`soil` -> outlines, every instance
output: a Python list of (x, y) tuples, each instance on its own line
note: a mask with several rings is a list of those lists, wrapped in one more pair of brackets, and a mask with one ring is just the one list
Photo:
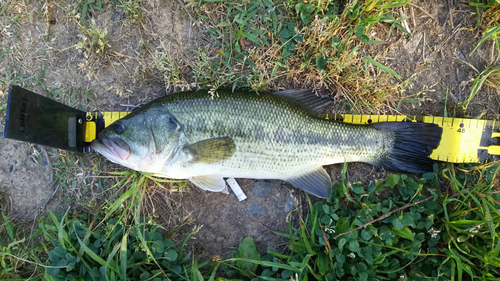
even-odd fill
[[(166, 86), (159, 75), (152, 72), (150, 58), (156, 51), (168, 54), (173, 61), (188, 57), (198, 48), (207, 48), (203, 24), (195, 21), (182, 1), (171, 1), (148, 0), (143, 3), (147, 18), (140, 24), (130, 23), (122, 10), (109, 2), (103, 11), (91, 15), (99, 26), (106, 28), (109, 48), (115, 51), (110, 55), (88, 62), (84, 51), (75, 47), (81, 41), (84, 33), (72, 17), (67, 16), (68, 8), (57, 1), (41, 1), (46, 3), (14, 4), (0, 19), (0, 82), (0, 109), (6, 100), (7, 84), (14, 83), (84, 110), (122, 111), (174, 91), (189, 89), (192, 85)], [(464, 112), (457, 106), (469, 96), (473, 79), (492, 62), (492, 43), (489, 39), (471, 55), (469, 55), (481, 37), (476, 28), (477, 22), (476, 10), (468, 6), (466, 1), (434, 1), (418, 0), (412, 2), (412, 10), (400, 9), (408, 18), (406, 22), (412, 33), (412, 38), (401, 34), (393, 36), (382, 62), (413, 83), (406, 93), (410, 102), (402, 102), (400, 112), (418, 115), (463, 116)], [(189, 213), (194, 220), (173, 234), (180, 240), (196, 226), (203, 226), (188, 244), (197, 255), (227, 257), (245, 236), (254, 236), (260, 251), (264, 252), (268, 247), (282, 248), (285, 241), (270, 231), (287, 232), (287, 213), (293, 209), (293, 198), (297, 199), (302, 214), (308, 211), (303, 204), (303, 193), (279, 181), (238, 180), (248, 198), (240, 203), (233, 194), (209, 193), (193, 187), (182, 193), (156, 192), (155, 196), (161, 199), (155, 209), (155, 216), (169, 231)], [(66, 210), (68, 206), (82, 205), (84, 200), (91, 201), (100, 195), (82, 189), (78, 192), (87, 196), (76, 198), (64, 195), (75, 191), (62, 188), (53, 193), (56, 186), (51, 163), (58, 162), (60, 151), (0, 138), (0, 202), (3, 211), (16, 220), (27, 221), (44, 214), (47, 209), (58, 211)], [(466, 115), (475, 116), (484, 113), (487, 118), (497, 117), (500, 101), (499, 95), (487, 87), (483, 88), (471, 103)], [(385, 177), (386, 171), (363, 164), (349, 164), (348, 181), (368, 181)], [(90, 169), (95, 161), (106, 161), (95, 155), (73, 155)], [(335, 165), (327, 168), (333, 180), (338, 180), (343, 165)], [(95, 182), (78, 188), (94, 190)], [(0, 124), (4, 123), (5, 111), (0, 112)], [(291, 219), (293, 224), (298, 219), (295, 212)]]

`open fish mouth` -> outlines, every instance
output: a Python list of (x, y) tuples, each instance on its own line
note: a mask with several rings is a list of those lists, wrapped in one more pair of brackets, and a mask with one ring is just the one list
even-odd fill
[(101, 135), (97, 139), (93, 140), (91, 144), (92, 149), (93, 149), (100, 153), (107, 158), (118, 158), (122, 160), (126, 160), (131, 154), (130, 148), (128, 144), (122, 140), (118, 138), (111, 138)]

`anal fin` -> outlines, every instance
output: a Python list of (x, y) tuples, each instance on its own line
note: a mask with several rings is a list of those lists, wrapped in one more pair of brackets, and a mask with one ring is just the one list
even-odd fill
[(283, 179), (288, 182), (295, 187), (300, 189), (306, 192), (321, 198), (329, 198), (331, 194), (332, 188), (332, 183), (330, 177), (322, 167), (318, 169), (294, 178)]
[(227, 187), (225, 182), (223, 178), (221, 176), (215, 175), (210, 175), (206, 176), (203, 176), (193, 177), (189, 179), (193, 184), (204, 190), (215, 192), (219, 192), (228, 193)]

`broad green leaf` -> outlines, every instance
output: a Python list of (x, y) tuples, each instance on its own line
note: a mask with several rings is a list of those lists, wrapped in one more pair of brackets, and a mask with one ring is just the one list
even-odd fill
[(368, 247), (364, 247), (360, 250), (359, 254), (362, 258), (363, 257), (368, 264), (372, 265), (374, 261), (373, 258), (373, 252), (372, 248)]
[(335, 37), (333, 37), (332, 40), (332, 47), (337, 48), (337, 46), (339, 46), (342, 42), (339, 38)]
[(361, 230), (361, 238), (367, 241), (371, 239), (372, 238), (372, 234), (370, 230), (366, 228), (365, 228)]
[(340, 250), (341, 252), (343, 249), (343, 248), (347, 241), (345, 238), (341, 238), (338, 242), (338, 247)]
[(359, 184), (353, 184), (352, 187), (352, 191), (356, 194), (362, 194), (364, 193), (364, 189), (363, 185)]
[(352, 252), (356, 252), (356, 254), (359, 250), (359, 242), (356, 240), (350, 240), (348, 245), (348, 249)]
[(165, 252), (164, 257), (169, 261), (173, 261), (177, 260), (178, 256), (178, 254), (175, 250), (171, 249), (169, 249)]
[[(251, 237), (245, 237), (240, 244), (238, 248), (237, 257), (246, 260), (260, 261), (260, 254), (257, 250), (254, 239)], [(258, 264), (245, 261), (237, 261), (236, 264), (237, 267), (244, 272), (252, 274), (257, 270)]]
[(361, 273), (362, 272), (366, 272), (368, 268), (366, 264), (362, 263), (356, 263), (355, 265), (357, 272)]
[(367, 281), (369, 277), (369, 275), (365, 272), (360, 272), (358, 273), (359, 279), (358, 277), (357, 281)]
[(330, 214), (330, 206), (326, 204), (323, 204), (322, 207), (323, 212), (326, 214)]
[(412, 214), (408, 212), (404, 212), (406, 213), (403, 213), (403, 217), (401, 221), (403, 225), (407, 226), (411, 226), (415, 227), (414, 219)]
[(385, 185), (393, 189), (400, 180), (400, 175), (396, 174), (392, 174), (388, 176), (385, 182)]
[(319, 274), (324, 275), (325, 275), (328, 270), (329, 266), (329, 259), (327, 255), (323, 251), (319, 251), (321, 252), (318, 252), (318, 255), (316, 259), (316, 265), (318, 269)]
[(397, 230), (402, 230), (404, 226), (400, 219), (397, 217), (395, 215), (391, 221), (392, 224), (394, 228), (399, 229)]
[(327, 63), (330, 58), (328, 57), (324, 57), (324, 56), (320, 54), (321, 55), (316, 56), (315, 60), (316, 62), (316, 66), (318, 70), (325, 70), (325, 67)]

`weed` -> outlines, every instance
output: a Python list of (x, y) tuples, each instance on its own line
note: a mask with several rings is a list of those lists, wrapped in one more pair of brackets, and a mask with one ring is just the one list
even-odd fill
[[(125, 186), (129, 187), (111, 204), (94, 215), (69, 216), (68, 211), (60, 218), (49, 212), (50, 218), (41, 220), (39, 226), (45, 240), (44, 251), (49, 253), (44, 275), (47, 280), (88, 276), (93, 278), (106, 277), (112, 279), (130, 278), (135, 279), (156, 278), (174, 280), (213, 280), (222, 273), (229, 277), (244, 276), (248, 278), (258, 277), (262, 279), (326, 280), (345, 279), (368, 280), (374, 278), (416, 280), (442, 280), (476, 278), (493, 281), (499, 275), (500, 253), (499, 233), (497, 229), (500, 225), (500, 193), (496, 176), (500, 167), (499, 162), (477, 167), (464, 165), (459, 167), (450, 166), (439, 172), (436, 164), (433, 172), (424, 174), (418, 179), (404, 175), (393, 174), (383, 181), (376, 180), (368, 185), (343, 181), (334, 186), (332, 197), (326, 202), (308, 203), (310, 212), (306, 217), (299, 213), (300, 226), (294, 228), (289, 222), (289, 233), (275, 233), (290, 239), (286, 252), (270, 249), (263, 255), (257, 252), (253, 238), (245, 238), (230, 259), (213, 258), (214, 264), (209, 261), (200, 263), (188, 253), (184, 253), (185, 244), (198, 229), (194, 228), (177, 249), (171, 240), (159, 234), (160, 226), (140, 214), (140, 205), (149, 181), (172, 184), (166, 180), (159, 181), (147, 175), (128, 171), (109, 174), (121, 178), (111, 189), (115, 190)], [(21, 257), (12, 252), (19, 243), (3, 243), (0, 253), (1, 266), (13, 277), (20, 278), (12, 272), (21, 265), (15, 264), (35, 256)], [(13, 225), (4, 218), (4, 240), (16, 241)], [(445, 187), (441, 186), (438, 174), (448, 181)]]
[[(115, 280), (158, 278), (162, 280), (192, 280), (191, 275), (201, 275), (201, 270), (210, 263), (191, 263), (191, 254), (184, 251), (186, 243), (201, 228), (195, 227), (183, 240), (180, 247), (176, 247), (173, 241), (159, 234), (165, 230), (150, 219), (141, 216), (142, 210), (141, 204), (151, 183), (165, 189), (167, 183), (174, 190), (185, 187), (185, 182), (157, 179), (147, 175), (128, 171), (108, 174), (110, 179), (119, 178), (108, 190), (114, 190), (117, 197), (114, 202), (80, 215), (71, 215), (69, 211), (59, 217), (48, 210), (49, 217), (39, 219), (39, 230), (25, 240), (34, 242), (41, 234), (45, 240), (35, 256), (33, 245), (19, 249), (25, 239), (19, 240), (13, 223), (3, 216), (3, 222), (0, 226), (0, 264), (2, 271), (1, 277), (20, 278), (25, 277), (28, 270), (32, 270), (32, 278), (44, 276), (44, 280), (56, 280), (77, 278), (92, 279), (107, 278)], [(128, 188), (124, 193), (118, 194), (122, 188)], [(190, 220), (182, 220), (182, 224), (190, 223)], [(38, 259), (44, 260), (46, 264), (41, 264)], [(42, 255), (47, 252), (48, 258)], [(39, 267), (31, 267), (32, 263)], [(55, 175), (59, 177), (59, 171)], [(45, 269), (44, 273), (39, 269)]]
[(460, 104), (464, 112), (467, 110), (468, 106), (471, 101), (477, 94), (484, 84), (485, 84), (496, 90), (498, 92), (500, 92), (500, 66), (495, 67), (491, 67), (486, 69), (479, 74), (475, 79), (472, 86), (471, 92), (469, 95), (469, 97)]
[(229, 3), (215, 3), (211, 1), (202, 1), (200, 8), (201, 18), (213, 26), (208, 32), (215, 42), (213, 47), (218, 53), (213, 55), (206, 54), (192, 65), (194, 77), (203, 85), (215, 86), (250, 87), (257, 91), (270, 88), (276, 90), (283, 86), (290, 87), (312, 88), (317, 91), (327, 91), (335, 93), (349, 102), (352, 108), (360, 112), (373, 112), (385, 105), (392, 106), (398, 101), (399, 94), (406, 84), (402, 83), (394, 85), (391, 75), (397, 78), (401, 77), (371, 56), (358, 56), (359, 51), (371, 44), (380, 44), (384, 41), (371, 39), (371, 32), (375, 25), (390, 25), (391, 30), (395, 28), (407, 34), (401, 23), (404, 19), (391, 10), (407, 3), (399, 1), (353, 1), (344, 5), (334, 1), (290, 1), (274, 4), (268, 1), (262, 0), (249, 3), (242, 1), (236, 1)]
[(153, 57), (152, 67), (161, 73), (164, 82), (168, 88), (172, 87), (176, 90), (184, 90), (189, 89), (189, 84), (186, 80), (185, 66), (179, 61), (174, 59), (170, 54), (161, 52), (156, 52)]
[(71, 14), (82, 23), (84, 27), (87, 27), (87, 17), (91, 15), (97, 13), (94, 11), (103, 11), (103, 1), (101, 0), (78, 0), (76, 4), (75, 3), (76, 7), (72, 10)]
[(141, 4), (140, 0), (115, 0), (114, 2), (116, 3), (118, 7), (122, 9), (125, 13), (128, 20), (134, 23), (139, 23), (143, 21), (144, 17), (144, 11)]
[(101, 29), (93, 19), (88, 30), (85, 26), (80, 26), (86, 34), (82, 35), (82, 41), (79, 42), (76, 47), (82, 50), (86, 60), (86, 63), (81, 65), (82, 69), (88, 65), (93, 61), (100, 58), (105, 58), (110, 47), (106, 37), (107, 33), (107, 29)]
[[(493, 280), (499, 275), (500, 249), (498, 229), (500, 224), (498, 180), (495, 176), (500, 168), (500, 163), (492, 163), (486, 168), (459, 170), (452, 166), (440, 172), (451, 183), (453, 195), (444, 194), (437, 178), (438, 172), (436, 164), (433, 173), (426, 173), (418, 180), (405, 175), (392, 174), (384, 181), (376, 181), (366, 185), (359, 183), (346, 183), (348, 190), (343, 183), (335, 185), (333, 197), (327, 202), (309, 203), (310, 215), (301, 218), (300, 228), (290, 227), (289, 234), (279, 234), (290, 238), (287, 252), (282, 253), (270, 248), (267, 254), (257, 256), (249, 245), (251, 241), (243, 240), (234, 258), (219, 262), (220, 269), (230, 276), (237, 274), (255, 274), (265, 279), (324, 280), (348, 279), (359, 280), (383, 279), (426, 280), (467, 280), (466, 274), (472, 279)], [(340, 199), (345, 195), (349, 189), (348, 204)]]
[(139, 173), (126, 171), (127, 172), (108, 173), (112, 176), (118, 176), (122, 178), (108, 190), (118, 190), (126, 186), (127, 190), (114, 201), (106, 206), (104, 214), (99, 217), (84, 215), (73, 218), (67, 218), (68, 212), (60, 219), (50, 212), (51, 221), (43, 221), (40, 226), (47, 241), (51, 241), (53, 249), (49, 251), (49, 265), (57, 267), (46, 268), (46, 277), (50, 276), (56, 279), (77, 277), (100, 278), (106, 276), (110, 279), (114, 276), (120, 280), (135, 279), (159, 278), (163, 280), (191, 280), (187, 276), (197, 273), (205, 264), (189, 265), (190, 255), (183, 252), (184, 244), (199, 230), (195, 228), (191, 234), (187, 236), (181, 245), (180, 250), (174, 250), (174, 243), (169, 239), (164, 238), (158, 231), (160, 226), (141, 216), (141, 203), (144, 198), (149, 179), (162, 188), (165, 183), (177, 183), (172, 181), (157, 179)]
[[(37, 272), (37, 268), (33, 265), (37, 263), (31, 261), (32, 259), (36, 261), (37, 259), (34, 253), (36, 252), (28, 242), (32, 240), (38, 233), (26, 237), (24, 232), (18, 232), (13, 222), (8, 219), (4, 214), (1, 214), (0, 227), (0, 275), (2, 279), (25, 280), (21, 277), (32, 275)], [(25, 238), (19, 238), (23, 236)]]
[(111, 218), (102, 222), (103, 217), (95, 217), (88, 215), (69, 218), (67, 212), (59, 219), (49, 211), (50, 219), (39, 223), (44, 237), (48, 242), (45, 246), (48, 251), (49, 261), (45, 273), (46, 280), (68, 280), (74, 278), (124, 280), (128, 279), (139, 280), (153, 279), (164, 280), (193, 280), (189, 276), (196, 274), (208, 263), (190, 264), (190, 253), (184, 253), (182, 249), (189, 238), (195, 233), (196, 229), (183, 241), (179, 250), (177, 250), (173, 241), (162, 236), (159, 232), (160, 226), (141, 217), (137, 217), (131, 221), (126, 218), (120, 220)]
[(479, 25), (483, 31), (483, 36), (471, 53), (470, 55), (475, 52), (477, 48), (487, 40), (492, 39), (496, 47), (497, 53), (497, 57), (492, 56), (492, 61), (496, 61), (498, 56), (500, 56), (500, 44), (498, 40), (498, 36), (500, 33), (500, 3), (496, 0), (491, 0), (486, 3), (474, 2), (469, 4), (478, 8), (478, 15), (480, 15), (479, 10), (480, 8), (487, 9), (483, 14), (482, 18), (479, 18)]

